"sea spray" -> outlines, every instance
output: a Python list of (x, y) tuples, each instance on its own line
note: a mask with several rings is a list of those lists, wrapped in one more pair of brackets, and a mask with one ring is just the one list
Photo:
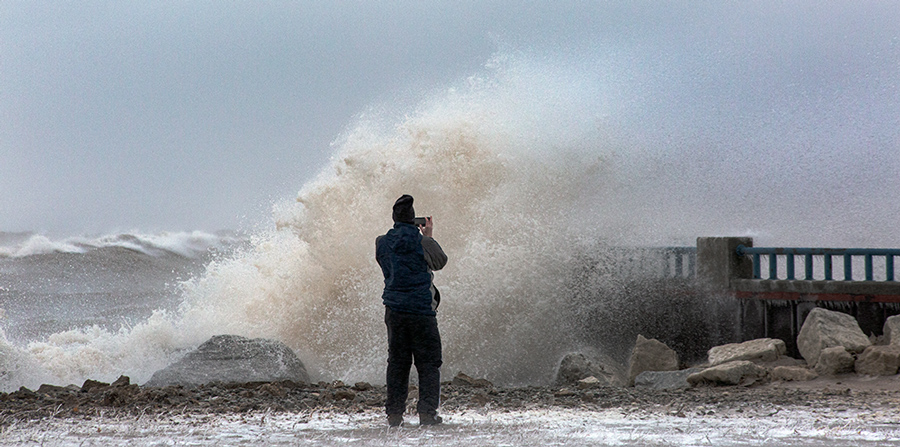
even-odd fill
[[(577, 276), (587, 259), (594, 263), (613, 262), (596, 255), (605, 246), (693, 245), (699, 235), (753, 235), (759, 244), (896, 246), (899, 238), (889, 223), (897, 220), (897, 206), (887, 198), (898, 189), (899, 154), (891, 141), (879, 150), (837, 147), (830, 141), (838, 126), (824, 126), (804, 109), (778, 116), (777, 125), (748, 127), (744, 120), (720, 114), (692, 123), (693, 107), (706, 107), (702, 97), (675, 105), (650, 100), (657, 94), (676, 92), (679, 86), (648, 78), (628, 79), (639, 68), (610, 55), (568, 64), (557, 59), (501, 54), (481, 73), (424, 99), (416, 109), (398, 111), (389, 105), (364, 112), (336, 141), (331, 163), (295, 197), (275, 203), (271, 227), (253, 234), (250, 245), (231, 256), (212, 260), (201, 275), (182, 284), (177, 307), (119, 327), (85, 325), (23, 342), (2, 343), (3, 390), (49, 382), (65, 385), (86, 379), (113, 380), (122, 373), (143, 384), (154, 371), (216, 334), (276, 338), (297, 350), (315, 380), (382, 381), (387, 351), (380, 298), (382, 278), (374, 258), (374, 238), (391, 227), (390, 206), (401, 193), (414, 195), (418, 213), (435, 217), (435, 234), (451, 261), (434, 279), (444, 298), (438, 316), (444, 342), (445, 376), (461, 371), (503, 384), (548, 383), (559, 358), (571, 349), (625, 352), (634, 332), (649, 327), (648, 338), (673, 334), (698, 347), (695, 338), (715, 331), (716, 321), (729, 321), (734, 314), (718, 313), (720, 297), (675, 298), (661, 294), (653, 281), (635, 285), (610, 275), (597, 275), (590, 285)], [(35, 252), (46, 251), (47, 241), (34, 239)]]
[(444, 341), (446, 370), (464, 370), (503, 383), (530, 383), (547, 381), (558, 358), (570, 343), (563, 303), (571, 293), (566, 287), (577, 241), (584, 231), (572, 231), (578, 193), (586, 179), (598, 172), (597, 157), (573, 163), (560, 149), (558, 162), (534, 155), (533, 142), (519, 138), (495, 102), (484, 102), (483, 91), (475, 91), (467, 103), (453, 91), (458, 107), (428, 107), (386, 132), (371, 122), (362, 122), (343, 137), (331, 167), (299, 193), (297, 200), (275, 205), (276, 230), (259, 237), (252, 251), (243, 257), (210, 267), (208, 275), (190, 285), (183, 311), (187, 320), (243, 335), (279, 338), (294, 348), (318, 378), (382, 382), (386, 350), (380, 295), (383, 282), (374, 257), (374, 238), (391, 227), (391, 204), (401, 193), (413, 194), (419, 214), (435, 216), (435, 236), (450, 257), (450, 264), (435, 277), (444, 299), (438, 315)]
[[(382, 382), (386, 356), (381, 299), (382, 278), (374, 258), (374, 238), (391, 227), (390, 206), (401, 193), (413, 194), (419, 214), (435, 216), (435, 235), (450, 257), (450, 264), (435, 276), (444, 298), (439, 317), (445, 348), (445, 373), (461, 370), (504, 384), (549, 382), (557, 359), (570, 348), (572, 335), (563, 303), (572, 293), (566, 287), (577, 241), (590, 233), (578, 204), (604, 167), (597, 150), (585, 151), (582, 143), (594, 117), (581, 115), (586, 101), (571, 91), (570, 79), (514, 61), (491, 61), (497, 65), (485, 77), (475, 77), (428, 100), (397, 123), (385, 115), (366, 113), (337, 140), (332, 162), (292, 200), (277, 202), (273, 210), (274, 227), (252, 235), (250, 246), (229, 257), (210, 261), (204, 274), (182, 284), (181, 305), (173, 312), (158, 311), (145, 321), (114, 328), (92, 326), (59, 332), (20, 349), (33, 372), (6, 380), (4, 387), (36, 386), (38, 380), (61, 384), (77, 383), (85, 379), (113, 380), (122, 373), (141, 384), (155, 371), (213, 335), (225, 333), (282, 340), (298, 352), (315, 379)], [(569, 92), (572, 100), (569, 109), (561, 92)]]

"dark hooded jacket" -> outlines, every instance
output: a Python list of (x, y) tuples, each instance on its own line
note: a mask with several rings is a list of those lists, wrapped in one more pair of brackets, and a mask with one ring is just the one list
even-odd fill
[(376, 259), (383, 272), (385, 285), (383, 295), (383, 303), (395, 311), (400, 312), (434, 316), (439, 296), (432, 283), (433, 275), (432, 270), (439, 270), (446, 264), (447, 258), (434, 238), (423, 236), (415, 225), (403, 222), (395, 222), (394, 227), (385, 234), (376, 239)]

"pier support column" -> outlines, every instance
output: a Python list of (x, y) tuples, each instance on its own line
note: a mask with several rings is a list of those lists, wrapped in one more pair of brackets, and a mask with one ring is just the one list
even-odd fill
[(767, 328), (766, 326), (767, 308), (766, 303), (761, 300), (740, 300), (740, 328), (739, 335), (742, 341), (752, 340), (765, 337)]

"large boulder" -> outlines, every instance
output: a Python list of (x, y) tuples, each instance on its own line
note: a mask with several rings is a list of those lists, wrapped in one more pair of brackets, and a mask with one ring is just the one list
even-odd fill
[(900, 345), (900, 315), (897, 315), (886, 318), (883, 329), (884, 336), (888, 344), (896, 344)]
[(677, 371), (644, 371), (637, 375), (635, 379), (635, 387), (656, 390), (674, 390), (690, 388), (691, 384), (686, 380), (690, 375), (696, 373), (701, 372), (703, 368), (691, 368)]
[(815, 372), (823, 376), (829, 376), (853, 372), (855, 359), (852, 354), (847, 351), (843, 346), (834, 346), (824, 349), (820, 352), (818, 360), (814, 367)]
[(889, 345), (871, 346), (867, 348), (858, 357), (855, 364), (855, 369), (858, 374), (871, 375), (875, 376), (880, 375), (896, 375), (900, 366), (900, 345), (894, 344)]
[(855, 319), (850, 315), (821, 308), (815, 308), (807, 315), (797, 339), (798, 350), (809, 366), (813, 367), (818, 363), (821, 352), (827, 348), (839, 346), (844, 348), (849, 352), (855, 354), (861, 353), (867, 347), (871, 345), (869, 338), (865, 336)]
[(786, 345), (783, 340), (767, 338), (751, 340), (741, 343), (735, 343), (718, 346), (711, 348), (708, 352), (708, 362), (713, 366), (737, 360), (747, 360), (757, 362), (771, 362), (786, 354)]
[(635, 378), (641, 373), (645, 371), (673, 371), (678, 369), (678, 357), (676, 352), (663, 343), (655, 339), (648, 339), (638, 334), (636, 342), (629, 360), (629, 366), (627, 378), (627, 386), (635, 386)]
[(219, 335), (213, 337), (171, 365), (153, 374), (145, 386), (163, 386), (174, 385), (195, 386), (213, 382), (272, 382), (286, 380), (297, 382), (309, 382), (309, 377), (303, 364), (293, 351), (281, 342), (265, 339), (251, 339), (234, 335)]
[(715, 385), (736, 385), (749, 382), (753, 382), (766, 376), (766, 369), (746, 360), (740, 360), (722, 364), (705, 369), (697, 373), (692, 374), (687, 377), (687, 381), (692, 385), (708, 384)]
[(593, 362), (581, 353), (571, 353), (564, 356), (560, 363), (557, 371), (555, 383), (558, 385), (575, 385), (581, 380), (592, 376), (599, 380), (603, 385), (607, 385), (618, 386), (622, 384), (621, 372), (617, 372), (613, 365), (604, 365), (598, 362)]

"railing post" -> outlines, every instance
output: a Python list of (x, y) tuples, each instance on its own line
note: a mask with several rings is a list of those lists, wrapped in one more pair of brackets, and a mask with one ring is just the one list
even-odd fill
[(777, 255), (773, 253), (769, 255), (769, 280), (777, 280)]
[(825, 275), (824, 279), (828, 281), (833, 280), (832, 255), (828, 254), (824, 254), (824, 271)]
[[(664, 256), (662, 264), (662, 276), (668, 278), (670, 275), (671, 270), (670, 267), (670, 261), (668, 256)], [(641, 258), (646, 258), (647, 256), (645, 255)]]
[(852, 256), (845, 253), (844, 258), (844, 281), (852, 281)]
[(693, 256), (688, 256), (688, 267), (687, 278), (694, 278), (696, 275), (696, 254)]
[(795, 280), (795, 275), (794, 254), (786, 254), (786, 270), (787, 280)]
[(805, 280), (813, 280), (813, 254), (805, 254)]
[(894, 281), (894, 264), (893, 255), (885, 255), (886, 277), (886, 281)]
[(873, 256), (869, 254), (864, 256), (865, 262), (865, 281), (873, 281)]

